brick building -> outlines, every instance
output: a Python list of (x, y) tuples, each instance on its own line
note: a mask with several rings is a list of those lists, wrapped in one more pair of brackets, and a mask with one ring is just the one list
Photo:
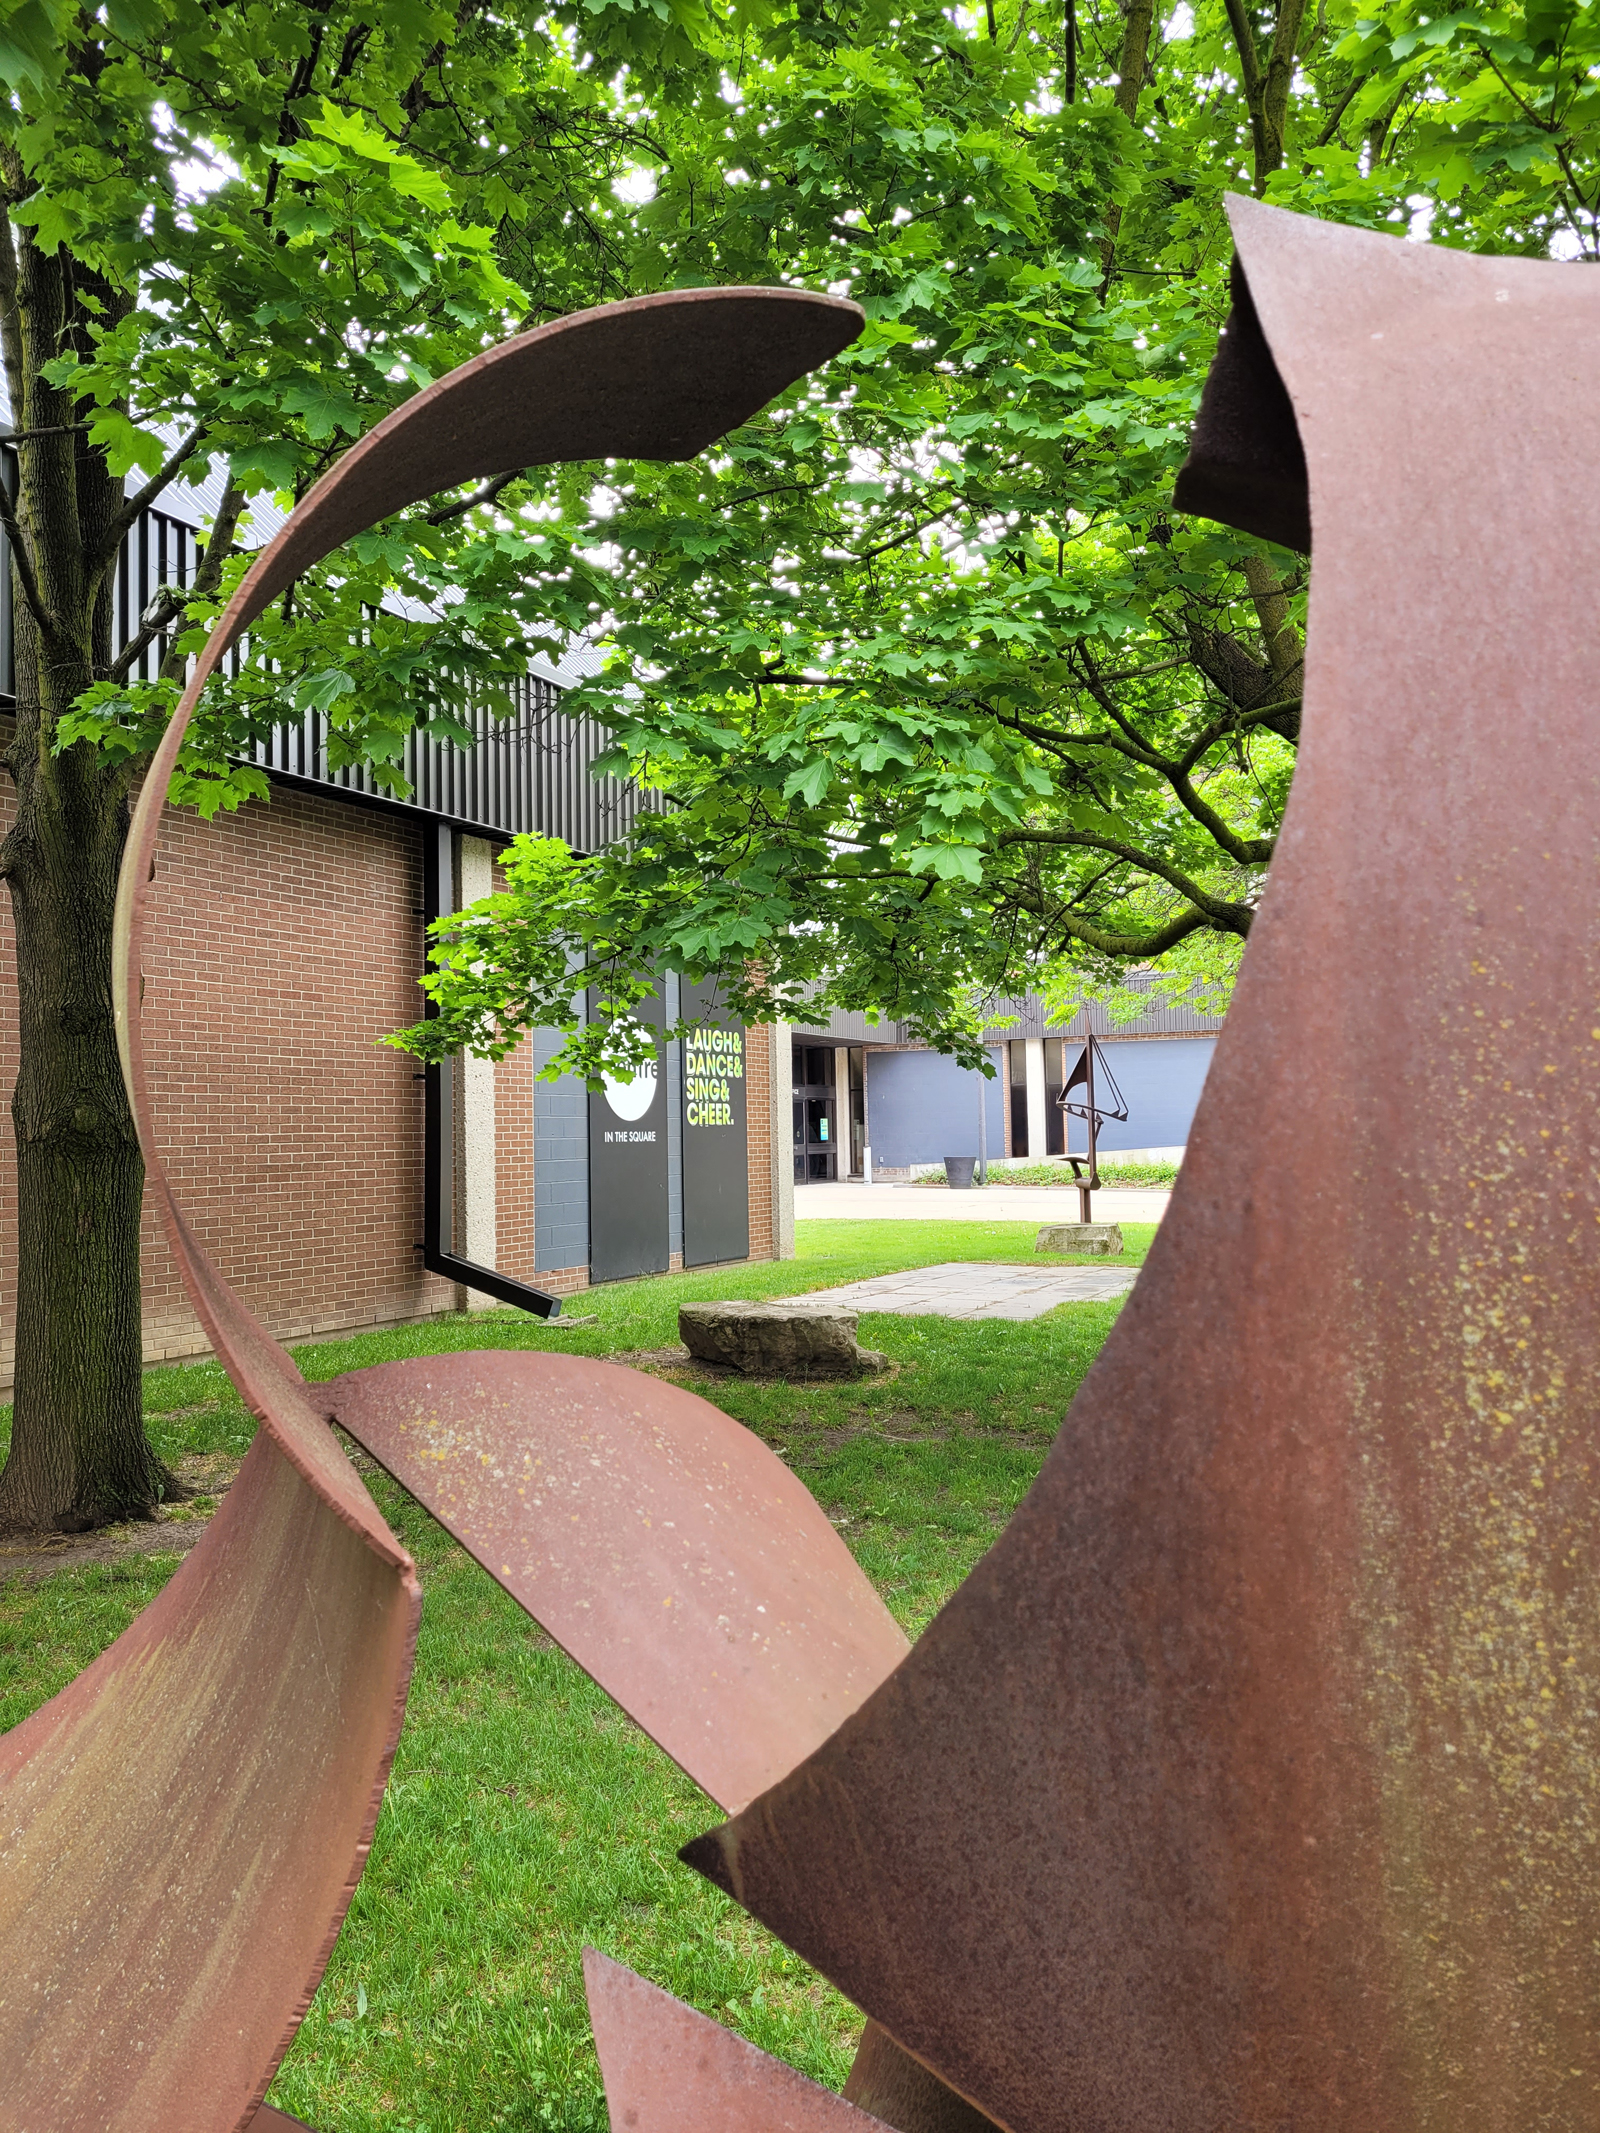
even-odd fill
[[(460, 1062), (429, 1087), (416, 1062), (380, 1040), (419, 1016), (426, 918), (493, 890), (495, 851), (520, 829), (559, 835), (583, 849), (626, 828), (637, 801), (629, 790), (588, 775), (601, 736), (560, 709), (560, 673), (530, 676), (523, 706), (506, 728), (485, 717), (476, 747), (464, 752), (416, 738), (407, 768), (416, 797), (404, 806), (382, 798), (358, 772), (328, 773), (317, 720), (282, 729), (261, 756), (274, 797), (209, 822), (170, 808), (163, 821), (144, 1005), (159, 1126), (179, 1197), (220, 1269), (276, 1334), (287, 1337), (408, 1321), (495, 1299), (426, 1266), (424, 1244), (551, 1295), (585, 1289), (616, 1213), (592, 1183), (590, 1143), (612, 1116), (605, 1097), (534, 1077), (559, 1040), (541, 1031), (504, 1063)], [(787, 1128), (775, 1163), (773, 1091), (789, 1072), (787, 1038), (756, 1029), (741, 1036), (744, 1123), (737, 1150), (750, 1259), (793, 1251)], [(671, 1047), (654, 1109), (665, 1192), (644, 1252), (608, 1251), (611, 1275), (704, 1259), (695, 1212), (697, 1145), (686, 1150), (681, 1044)], [(186, 579), (213, 498), (182, 489), (140, 523), (122, 560), (118, 623), (127, 642), (156, 585)], [(203, 1353), (209, 1347), (178, 1282), (156, 1216), (147, 1208), (144, 1238), (144, 1335), (147, 1360)], [(0, 1133), (0, 1377), (9, 1382), (14, 1330), (16, 1243), (14, 1148)], [(0, 1082), (15, 1080), (17, 1021), (9, 905), (0, 897)], [(8, 609), (0, 612), (0, 692), (10, 691)], [(8, 827), (14, 794), (0, 790), (0, 835)], [(719, 1140), (723, 1170), (734, 1160), (730, 1128)], [(665, 1010), (677, 1018), (677, 980), (667, 980)], [(158, 640), (143, 663), (152, 675), (163, 650)], [(689, 1227), (685, 1229), (685, 1161), (690, 1164)]]

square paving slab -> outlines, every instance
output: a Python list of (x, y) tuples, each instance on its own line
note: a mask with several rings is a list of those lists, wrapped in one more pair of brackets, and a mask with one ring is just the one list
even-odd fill
[(938, 1315), (961, 1319), (1032, 1320), (1065, 1302), (1113, 1300), (1132, 1288), (1137, 1269), (1039, 1267), (957, 1262), (897, 1272), (793, 1299), (795, 1303), (906, 1315)]

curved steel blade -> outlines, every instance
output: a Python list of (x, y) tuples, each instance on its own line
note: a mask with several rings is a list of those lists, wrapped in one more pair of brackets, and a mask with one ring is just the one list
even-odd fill
[(167, 787), (195, 706), (214, 671), (257, 614), (298, 575), (366, 526), (436, 490), (514, 467), (604, 456), (684, 458), (758, 411), (769, 399), (859, 335), (864, 316), (854, 304), (793, 289), (732, 289), (667, 292), (574, 314), (492, 348), (404, 404), (350, 450), (305, 498), (244, 578), (209, 638), (144, 781), (119, 878), (113, 976), (118, 1041), (151, 1186), (192, 1301), (221, 1357), (251, 1347), (256, 1369), (292, 1382), (299, 1376), (286, 1352), (267, 1340), (183, 1223), (156, 1143), (137, 1000), (155, 850)]
[(882, 2123), (615, 1962), (586, 1947), (583, 1972), (613, 2133), (775, 2133), (873, 2133)]
[(902, 1660), (908, 1643), (813, 1497), (761, 1440), (697, 1396), (638, 1371), (561, 1354), (473, 1353), (416, 1358), (355, 1373), (317, 1388), (330, 1413), (421, 1502), (696, 1781), (730, 1810), (742, 1805), (812, 1752)]
[(400, 1726), (421, 1595), (407, 1557), (391, 1540), (346, 1462), (337, 1495), (313, 1485), (263, 1430), (205, 1535), (151, 1606), (75, 1681), (0, 1743), (0, 2124), (59, 2133), (228, 2133), (248, 2122), (309, 2001), (364, 1863)]
[(1600, 673), (1577, 588), (1600, 583), (1600, 277), (1573, 266), (1472, 256), (1302, 220), (1244, 201), (1232, 207), (1243, 269), (1305, 446), (1315, 550), (1302, 755), (1277, 860), (1168, 1214), (1141, 1278), (1021, 1512), (894, 1675), (816, 1756), (688, 1855), (913, 2050), (1015, 2133), (1230, 2133), (1247, 2126), (1500, 2133), (1589, 2123), (1600, 2088), (1600, 1755), (1600, 1296), (1596, 1170)]
[(78, 1681), (0, 1743), (0, 1822), (7, 1869), (0, 1900), (0, 2109), (57, 2133), (213, 2133), (273, 2120), (256, 2106), (320, 1975), (365, 1855), (402, 1713), (419, 1605), (413, 1568), (357, 1480), (289, 1358), (222, 1278), (178, 1206), (158, 1143), (137, 1003), (155, 845), (168, 781), (195, 703), (219, 661), (273, 594), (352, 533), (432, 489), (532, 461), (617, 454), (686, 457), (855, 335), (857, 309), (789, 290), (685, 292), (582, 313), (492, 350), (407, 404), (353, 449), (309, 496), (247, 575), (205, 648), (142, 787), (119, 883), (113, 982), (122, 1060), (151, 1185), (185, 1286), (215, 1349), (264, 1426), (222, 1513), (162, 1595)]

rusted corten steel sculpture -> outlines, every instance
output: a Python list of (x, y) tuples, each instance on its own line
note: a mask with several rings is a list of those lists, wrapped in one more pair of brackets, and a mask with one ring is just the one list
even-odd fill
[(1600, 2124), (1600, 1221), (1595, 1168), (1600, 1060), (1600, 757), (1590, 595), (1600, 580), (1600, 276), (1557, 264), (1478, 258), (1315, 223), (1235, 201), (1236, 309), (1211, 379), (1178, 502), (1293, 545), (1315, 538), (1301, 760), (1278, 856), (1170, 1209), (1137, 1287), (1010, 1528), (884, 1686), (813, 1757), (690, 1855), (918, 2056), (1013, 2132), (1527, 2133)]
[[(155, 1183), (196, 1305), (264, 1427), (223, 1513), (164, 1595), (94, 1667), (0, 1746), (0, 2133), (246, 2125), (325, 1960), (366, 1847), (399, 1722), (416, 1621), (416, 1579), (326, 1426), (349, 1427), (734, 1816), (685, 1854), (874, 2017), (838, 2099), (599, 1956), (586, 1969), (613, 2124), (640, 2133), (970, 2133), (989, 2122), (1020, 2133), (1578, 2133), (1600, 2122), (1600, 1359), (1595, 1151), (1600, 979), (1592, 918), (1600, 817), (1586, 595), (1600, 571), (1600, 281), (1572, 268), (1418, 248), (1234, 201), (1235, 305), (1177, 495), (1187, 508), (1316, 553), (1300, 767), (1270, 889), (1158, 1244), (1029, 1499), (911, 1652), (813, 1502), (767, 1450), (701, 1400), (612, 1366), (530, 1354), (429, 1357), (309, 1388), (189, 1237), (159, 1164), (135, 1016), (125, 1013), (129, 1079)], [(219, 626), (145, 791), (125, 873), (125, 1001), (133, 999), (156, 818), (184, 718), (226, 647), (295, 571), (403, 500), (535, 459), (692, 451), (851, 336), (854, 314), (785, 292), (706, 292), (584, 316), (499, 350), (390, 419), (299, 510)]]
[(327, 1426), (335, 1411), (395, 1465), (509, 1587), (527, 1598), (731, 1811), (813, 1749), (902, 1657), (906, 1643), (822, 1513), (772, 1453), (703, 1401), (617, 1367), (507, 1354), (437, 1359), (313, 1389), (220, 1276), (175, 1200), (156, 1134), (139, 1017), (141, 955), (161, 805), (186, 724), (211, 673), (267, 602), (339, 542), (420, 496), (508, 468), (567, 459), (692, 456), (859, 333), (857, 307), (791, 290), (692, 291), (634, 301), (558, 322), (489, 352), (410, 402), (347, 454), (254, 565), (208, 643), (145, 783), (122, 876), (116, 985), (124, 1065), (152, 1185), (189, 1293), (219, 1355), (264, 1426), (206, 1536), (149, 1610), (70, 1687), (0, 1742), (0, 2127), (7, 2133), (219, 2133), (286, 2122), (256, 2107), (320, 1976), (365, 1857), (402, 1716), (420, 1603), (414, 1570)]

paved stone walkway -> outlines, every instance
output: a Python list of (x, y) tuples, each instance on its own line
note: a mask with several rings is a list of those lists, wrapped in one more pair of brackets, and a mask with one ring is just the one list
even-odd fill
[(1134, 1284), (1135, 1268), (1040, 1267), (956, 1262), (893, 1273), (792, 1300), (810, 1305), (836, 1306), (901, 1315), (939, 1315), (959, 1319), (1031, 1320), (1066, 1302), (1111, 1300), (1126, 1293)]

